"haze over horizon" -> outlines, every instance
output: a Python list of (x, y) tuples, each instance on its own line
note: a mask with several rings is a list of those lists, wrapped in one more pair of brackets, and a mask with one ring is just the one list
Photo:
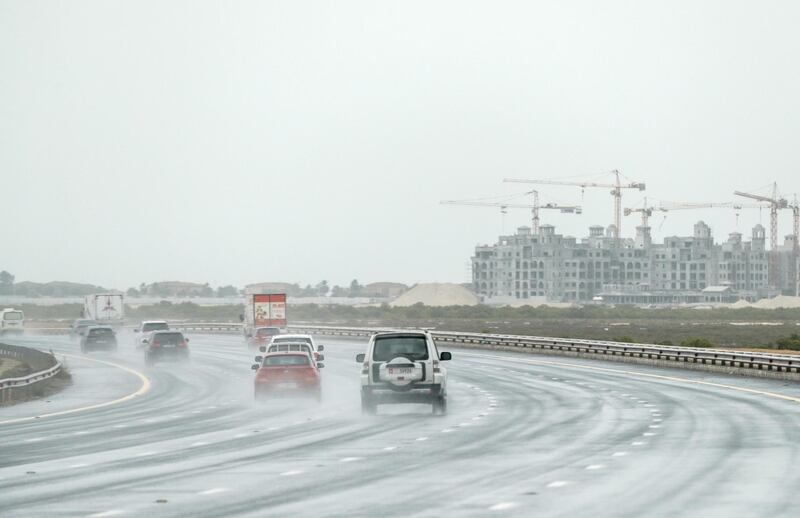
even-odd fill
[[(440, 200), (490, 197), (526, 191), (536, 186), (502, 183), (504, 177), (584, 179), (612, 169), (647, 185), (646, 192), (624, 191), (624, 208), (665, 201), (736, 202), (732, 190), (768, 193), (773, 181), (790, 200), (798, 190), (796, 136), (800, 133), (798, 4), (791, 2), (752, 3), (708, 2), (486, 2), (215, 2), (202, 0), (190, 2), (0, 2), (0, 162), (4, 199), (0, 207), (4, 228), (0, 266), (21, 280), (85, 282), (120, 289), (161, 280), (209, 282), (212, 286), (272, 281), (347, 285), (350, 281), (465, 282), (475, 244), (490, 243), (530, 221), (529, 211), (440, 206)], [(769, 210), (747, 209), (714, 209), (671, 212), (651, 218), (654, 242), (668, 235), (690, 235), (695, 221), (707, 221), (719, 242), (735, 229), (747, 236), (757, 222), (768, 228)], [(590, 225), (612, 223), (612, 200), (607, 190), (538, 186), (543, 200), (584, 205), (582, 216), (542, 211), (542, 222), (554, 224), (557, 232), (583, 238)], [(791, 211), (781, 211), (780, 241), (791, 231)], [(639, 215), (623, 218), (623, 236), (632, 237)]]

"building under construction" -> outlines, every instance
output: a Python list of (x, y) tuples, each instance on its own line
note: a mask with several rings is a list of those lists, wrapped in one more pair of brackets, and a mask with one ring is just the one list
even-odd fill
[[(739, 232), (731, 233), (725, 242), (715, 244), (710, 227), (701, 221), (694, 225), (694, 235), (686, 237), (666, 237), (661, 244), (652, 243), (649, 226), (637, 226), (635, 239), (619, 239), (616, 227), (591, 226), (587, 237), (580, 240), (557, 234), (553, 225), (542, 225), (537, 234), (528, 227), (519, 227), (515, 235), (501, 236), (496, 244), (477, 246), (472, 261), (473, 288), (485, 303), (590, 301), (625, 304), (725, 303), (743, 299), (751, 301), (781, 293), (796, 295), (798, 290), (798, 260), (793, 236), (787, 236), (784, 245), (776, 247), (772, 256), (767, 248), (765, 228), (759, 224), (754, 227), (748, 241)], [(774, 281), (770, 276), (771, 263), (775, 265)]]

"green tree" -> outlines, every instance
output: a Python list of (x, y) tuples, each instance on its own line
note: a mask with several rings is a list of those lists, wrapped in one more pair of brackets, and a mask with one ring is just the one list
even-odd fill
[(217, 297), (232, 297), (238, 295), (239, 291), (237, 288), (231, 285), (223, 286), (218, 287), (217, 292)]
[(141, 294), (139, 290), (133, 287), (131, 287), (127, 289), (126, 294), (128, 297), (139, 297)]
[(0, 294), (9, 295), (13, 293), (13, 287), (15, 276), (11, 274), (7, 271), (4, 270), (0, 272)]
[(318, 295), (321, 296), (327, 296), (327, 295), (330, 290), (330, 288), (327, 280), (322, 280), (317, 284), (315, 288)]
[(353, 279), (350, 284), (349, 295), (351, 297), (356, 297), (360, 296), (363, 290), (363, 286), (358, 283), (357, 279)]

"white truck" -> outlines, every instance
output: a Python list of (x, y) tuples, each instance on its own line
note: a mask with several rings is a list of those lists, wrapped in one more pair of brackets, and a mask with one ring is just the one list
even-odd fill
[(110, 325), (116, 327), (122, 326), (124, 321), (124, 295), (121, 293), (104, 293), (100, 294), (92, 294), (85, 297), (84, 303), (83, 318), (90, 319), (95, 321), (100, 325)]
[(24, 313), (20, 310), (12, 308), (4, 308), (0, 313), (0, 334), (11, 333), (13, 332), (18, 333), (24, 333)]

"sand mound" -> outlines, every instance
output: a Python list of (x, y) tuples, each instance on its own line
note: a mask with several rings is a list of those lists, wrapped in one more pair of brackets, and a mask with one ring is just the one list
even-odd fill
[(416, 285), (406, 292), (390, 303), (390, 306), (397, 307), (405, 307), (413, 305), (417, 303), (421, 303), (427, 306), (441, 306), (464, 305), (470, 306), (477, 305), (479, 301), (477, 297), (470, 291), (466, 288), (460, 285), (451, 283), (427, 283)]
[(730, 307), (735, 309), (746, 308), (752, 307), (752, 304), (747, 301), (743, 299), (741, 299), (730, 305)]
[(800, 297), (788, 296), (781, 295), (774, 298), (766, 299), (762, 299), (754, 303), (751, 307), (762, 309), (794, 308), (800, 308)]

